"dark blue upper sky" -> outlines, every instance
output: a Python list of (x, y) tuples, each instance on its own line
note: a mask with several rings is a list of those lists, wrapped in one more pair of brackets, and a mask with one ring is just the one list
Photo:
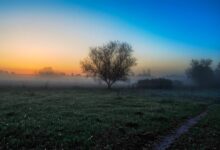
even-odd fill
[[(204, 47), (213, 49), (220, 50), (220, 29), (219, 31), (220, 23), (220, 1), (216, 0), (155, 0), (120, 0), (112, 1), (108, 0), (95, 2), (90, 0), (86, 2), (82, 1), (78, 2), (78, 5), (85, 7), (94, 11), (99, 11), (119, 18), (123, 21), (133, 25), (140, 28), (140, 29), (157, 35), (166, 38), (179, 42), (183, 42), (189, 44)], [(70, 2), (66, 2), (67, 6)]]
[(114, 17), (118, 19), (122, 22), (127, 23), (131, 25), (140, 29), (140, 31), (151, 33), (161, 37), (169, 39), (175, 42), (179, 42), (200, 47), (208, 48), (218, 50), (220, 50), (220, 29), (219, 31), (220, 23), (220, 0), (70, 0), (52, 1), (48, 0), (44, 1), (21, 1), (13, 2), (14, 1), (6, 2), (2, 2), (2, 8), (5, 7), (5, 8), (19, 5), (22, 6), (49, 7), (54, 7), (54, 6), (66, 9), (70, 9), (74, 6), (77, 6), (86, 10), (89, 12), (91, 11), (105, 14)]

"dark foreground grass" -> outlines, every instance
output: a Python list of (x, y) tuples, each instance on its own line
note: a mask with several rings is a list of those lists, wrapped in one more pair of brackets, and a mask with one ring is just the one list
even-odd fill
[(204, 118), (194, 127), (185, 135), (180, 138), (172, 147), (171, 149), (193, 149), (208, 150), (206, 149), (219, 150), (220, 148), (220, 104), (215, 104), (209, 107), (207, 116)]
[(153, 144), (160, 137), (180, 124), (189, 117), (194, 116), (206, 109), (211, 100), (205, 101), (206, 97), (197, 96), (184, 93), (183, 95), (176, 92), (171, 93), (164, 91), (134, 91), (130, 90), (121, 92), (111, 91), (96, 89), (71, 89), (67, 90), (6, 90), (0, 91), (0, 149), (89, 149), (140, 149), (144, 146), (150, 149)]

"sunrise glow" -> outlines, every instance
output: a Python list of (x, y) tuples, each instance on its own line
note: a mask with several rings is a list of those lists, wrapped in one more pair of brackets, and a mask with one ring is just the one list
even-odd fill
[[(34, 74), (34, 72), (44, 67), (50, 66), (57, 70), (68, 74), (75, 73), (81, 73), (79, 61), (87, 56), (90, 47), (100, 45), (111, 40), (125, 41), (131, 44), (134, 50), (134, 54), (138, 60), (138, 65), (133, 69), (137, 72), (146, 69), (150, 69), (157, 74), (182, 73), (192, 58), (201, 58), (208, 57), (218, 62), (220, 54), (220, 34), (218, 28), (220, 24), (218, 2), (209, 3), (209, 1), (194, 2), (184, 3), (172, 1), (172, 5), (168, 5), (164, 2), (159, 3), (151, 1), (143, 1), (142, 3), (132, 0), (116, 2), (117, 1), (95, 1), (84, 0), (82, 1), (9, 1), (0, 1), (0, 69), (11, 71), (21, 74)], [(153, 10), (157, 7), (159, 9)]]

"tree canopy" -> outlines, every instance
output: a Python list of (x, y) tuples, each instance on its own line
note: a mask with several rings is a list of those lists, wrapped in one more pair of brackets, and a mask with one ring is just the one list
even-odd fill
[(211, 69), (212, 61), (213, 60), (207, 59), (203, 59), (199, 60), (193, 60), (191, 61), (191, 65), (189, 69), (188, 68), (186, 72), (188, 77), (194, 81), (197, 85), (202, 86), (210, 86), (208, 85), (212, 84), (214, 78), (214, 74), (212, 68)]
[(220, 61), (215, 71), (215, 75), (217, 83), (220, 84)]
[(94, 47), (90, 48), (90, 52), (88, 57), (81, 61), (81, 67), (84, 73), (86, 73), (95, 77), (97, 77), (102, 80), (107, 84), (108, 88), (111, 88), (114, 83), (119, 80), (123, 81), (127, 80), (128, 75), (131, 71), (131, 67), (135, 65), (136, 65), (136, 59), (132, 55), (133, 50), (131, 46), (127, 43), (125, 42), (113, 41), (108, 42), (110, 43), (105, 44), (102, 46)]

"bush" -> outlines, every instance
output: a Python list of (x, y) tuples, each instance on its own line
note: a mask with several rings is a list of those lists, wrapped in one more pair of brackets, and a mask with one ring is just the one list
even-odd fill
[(172, 80), (161, 78), (157, 78), (159, 79), (149, 79), (139, 80), (137, 83), (137, 87), (140, 88), (156, 89), (169, 89), (173, 88), (173, 84)]

